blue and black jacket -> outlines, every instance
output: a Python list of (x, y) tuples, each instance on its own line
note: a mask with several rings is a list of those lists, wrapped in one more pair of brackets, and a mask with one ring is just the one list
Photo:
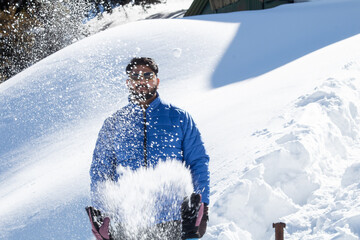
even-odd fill
[[(124, 107), (105, 120), (99, 134), (93, 156), (93, 159), (90, 171), (91, 181), (91, 190), (93, 194), (96, 190), (96, 187), (99, 182), (111, 179), (116, 182), (119, 176), (116, 170), (117, 166), (127, 167), (133, 170), (143, 167), (153, 167), (160, 161), (165, 161), (169, 159), (182, 161), (190, 170), (195, 191), (202, 194), (202, 201), (209, 205), (209, 157), (206, 152), (199, 131), (190, 115), (185, 111), (170, 104), (164, 103), (158, 96), (145, 110), (138, 105), (130, 101), (129, 104)], [(180, 211), (177, 214), (173, 215), (172, 219), (168, 219), (169, 214), (158, 221), (180, 220)], [(93, 196), (93, 203), (96, 207), (96, 200)]]

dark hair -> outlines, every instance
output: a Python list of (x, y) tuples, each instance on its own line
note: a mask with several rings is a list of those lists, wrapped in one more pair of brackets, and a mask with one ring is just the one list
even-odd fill
[(142, 57), (134, 57), (127, 66), (126, 69), (126, 73), (132, 72), (130, 71), (135, 67), (133, 66), (139, 65), (143, 65), (148, 66), (157, 76), (158, 72), (158, 67), (156, 63), (152, 58)]

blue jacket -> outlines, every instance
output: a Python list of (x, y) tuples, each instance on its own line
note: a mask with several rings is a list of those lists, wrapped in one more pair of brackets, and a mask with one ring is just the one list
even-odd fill
[[(160, 161), (164, 161), (168, 159), (175, 159), (183, 162), (190, 170), (195, 191), (202, 194), (202, 201), (209, 205), (209, 171), (208, 169), (209, 157), (206, 153), (199, 131), (190, 115), (183, 110), (169, 104), (165, 103), (158, 97), (144, 110), (138, 105), (130, 101), (127, 105), (106, 119), (100, 131), (94, 152), (93, 159), (90, 171), (91, 181), (91, 192), (95, 193), (97, 182), (110, 179), (116, 182), (120, 175), (116, 172), (116, 167), (120, 165), (135, 170), (141, 167), (151, 167), (156, 165)], [(172, 217), (179, 220), (179, 213)], [(93, 196), (93, 204), (96, 206), (95, 200)], [(161, 219), (166, 221), (172, 219)]]

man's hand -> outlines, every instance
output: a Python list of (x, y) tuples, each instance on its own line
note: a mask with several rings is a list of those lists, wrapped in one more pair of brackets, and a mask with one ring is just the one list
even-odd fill
[(182, 227), (182, 239), (195, 238), (201, 238), (205, 233), (207, 225), (208, 217), (208, 208), (205, 204), (201, 202), (201, 194), (193, 193), (190, 197), (186, 197), (183, 202), (181, 207)]
[(109, 228), (110, 218), (108, 217), (103, 218), (100, 211), (90, 206), (85, 208), (91, 223), (92, 227), (92, 231), (97, 240), (113, 240), (113, 239), (109, 231)]

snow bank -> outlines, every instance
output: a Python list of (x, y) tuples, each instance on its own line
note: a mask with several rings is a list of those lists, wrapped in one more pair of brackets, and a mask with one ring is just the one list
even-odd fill
[[(223, 239), (269, 239), (274, 231), (271, 227), (272, 222), (282, 221), (287, 223), (286, 234), (286, 239), (306, 239), (310, 236), (314, 239), (359, 239), (359, 195), (360, 113), (360, 83), (359, 74), (360, 68), (359, 55), (348, 57), (347, 62), (338, 65), (335, 69), (327, 69), (327, 77), (319, 79), (318, 85), (298, 96), (294, 95), (294, 100), (284, 106), (283, 110), (269, 120), (265, 128), (253, 132), (247, 143), (256, 142), (259, 147), (254, 150), (254, 161), (248, 164), (242, 174), (235, 173), (224, 189), (221, 185), (216, 190), (223, 189), (212, 208), (212, 222), (215, 226), (210, 228), (209, 239), (216, 239), (224, 234), (223, 229), (217, 229), (225, 224), (238, 226), (233, 231), (233, 235)], [(318, 52), (318, 54), (329, 52), (333, 49), (355, 49), (360, 37), (357, 36)], [(244, 237), (244, 231), (248, 233), (250, 237)], [(301, 60), (314, 57), (310, 55)]]
[(118, 7), (113, 10), (112, 14), (104, 13), (101, 18), (97, 17), (87, 22), (86, 25), (91, 33), (96, 33), (104, 30), (108, 28), (112, 28), (117, 26), (131, 22), (147, 19), (168, 18), (173, 18), (182, 17), (190, 6), (194, 0), (166, 0), (166, 3), (163, 3), (152, 5), (151, 8), (143, 7), (140, 5), (136, 5), (128, 4), (124, 6)]

